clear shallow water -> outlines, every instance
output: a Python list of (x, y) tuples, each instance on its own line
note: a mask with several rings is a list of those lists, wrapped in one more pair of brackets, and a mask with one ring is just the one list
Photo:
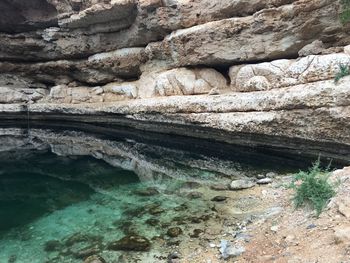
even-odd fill
[[(28, 134), (26, 130), (10, 128), (0, 130), (0, 262), (40, 263), (45, 262), (82, 262), (88, 255), (100, 254), (109, 262), (138, 262), (123, 259), (124, 255), (134, 252), (116, 251), (108, 250), (108, 243), (129, 235), (141, 235), (151, 241), (152, 249), (148, 252), (138, 252), (140, 262), (162, 262), (141, 259), (144, 253), (154, 257), (166, 256), (164, 247), (173, 245), (166, 233), (169, 227), (181, 225), (185, 229), (192, 230), (190, 226), (214, 217), (213, 203), (205, 196), (211, 184), (225, 184), (236, 178), (244, 176), (253, 177), (260, 173), (298, 171), (298, 164), (292, 165), (287, 158), (284, 162), (280, 159), (268, 161), (265, 156), (253, 156), (245, 162), (235, 160), (232, 156), (246, 156), (243, 154), (227, 152), (227, 158), (219, 157), (205, 151), (201, 153), (138, 142), (130, 139), (112, 139), (74, 131), (58, 131), (34, 129)], [(193, 193), (200, 193), (199, 198), (193, 198)]]

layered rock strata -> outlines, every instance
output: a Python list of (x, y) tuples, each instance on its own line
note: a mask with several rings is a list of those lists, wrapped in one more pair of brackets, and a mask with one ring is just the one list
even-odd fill
[[(341, 24), (338, 16), (342, 9), (341, 2), (334, 0), (205, 1), (189, 0), (114, 0), (96, 1), (69, 0), (63, 1), (47, 0), (32, 0), (25, 3), (5, 1), (3, 5), (8, 12), (0, 21), (0, 109), (2, 118), (10, 118), (22, 113), (26, 116), (50, 116), (63, 114), (74, 116), (100, 116), (99, 121), (113, 122), (132, 127), (168, 133), (182, 134), (205, 138), (225, 132), (232, 135), (251, 134), (258, 140), (259, 135), (304, 139), (350, 145), (349, 122), (350, 114), (350, 78), (345, 76), (350, 64), (349, 36), (350, 24)], [(11, 18), (16, 13), (21, 17), (15, 21)], [(216, 132), (205, 134), (207, 128)], [(74, 120), (85, 121), (79, 117)]]

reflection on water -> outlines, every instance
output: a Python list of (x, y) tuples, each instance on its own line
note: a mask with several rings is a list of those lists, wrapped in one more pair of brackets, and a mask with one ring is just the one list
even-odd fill
[[(301, 163), (295, 163), (288, 158), (272, 157), (237, 151), (228, 151), (218, 156), (208, 151), (199, 152), (148, 144), (130, 139), (114, 139), (81, 132), (34, 129), (29, 132), (19, 128), (2, 128), (0, 134), (0, 262), (80, 262), (91, 255), (101, 255), (109, 262), (133, 262), (128, 256), (139, 262), (155, 262), (169, 251), (165, 247), (171, 247), (190, 238), (195, 238), (210, 220), (220, 220), (210, 198), (210, 186), (214, 184), (226, 185), (235, 178), (256, 176), (262, 173), (272, 172), (282, 173), (293, 172), (299, 169)], [(141, 251), (131, 255), (124, 250)], [(138, 243), (131, 237), (139, 236)]]

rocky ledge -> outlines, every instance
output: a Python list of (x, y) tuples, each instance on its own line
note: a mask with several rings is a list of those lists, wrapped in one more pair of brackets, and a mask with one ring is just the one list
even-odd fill
[(350, 116), (350, 77), (344, 77), (349, 70), (350, 60), (350, 25), (341, 23), (338, 16), (343, 7), (338, 0), (249, 0), (220, 1), (178, 0), (107, 0), (103, 1), (85, 0), (32, 0), (28, 1), (5, 1), (1, 5), (7, 12), (0, 20), (0, 119), (34, 118), (64, 120), (69, 116), (72, 120), (90, 122), (113, 122), (117, 124), (145, 130), (203, 138), (210, 138), (231, 142), (232, 137), (244, 135), (265, 145), (274, 145), (273, 138), (304, 139), (316, 142), (332, 143), (350, 146), (349, 122)]

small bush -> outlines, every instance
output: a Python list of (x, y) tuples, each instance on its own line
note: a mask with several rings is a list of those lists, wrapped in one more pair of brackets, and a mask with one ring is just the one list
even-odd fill
[(336, 84), (339, 80), (344, 77), (350, 75), (350, 69), (349, 65), (341, 65), (343, 64), (339, 65), (339, 71), (336, 75), (334, 80)]
[(350, 21), (350, 0), (341, 0), (341, 5), (342, 3), (343, 10), (340, 14), (340, 19), (343, 24), (345, 24)]
[(310, 204), (314, 210), (315, 208), (317, 217), (318, 217), (331, 198), (335, 195), (335, 185), (332, 185), (328, 180), (330, 175), (329, 168), (323, 170), (320, 166), (320, 160), (317, 160), (313, 165), (307, 172), (301, 171), (295, 175), (291, 184), (290, 187), (294, 189), (295, 193), (293, 198), (296, 208), (298, 208), (306, 204)]

